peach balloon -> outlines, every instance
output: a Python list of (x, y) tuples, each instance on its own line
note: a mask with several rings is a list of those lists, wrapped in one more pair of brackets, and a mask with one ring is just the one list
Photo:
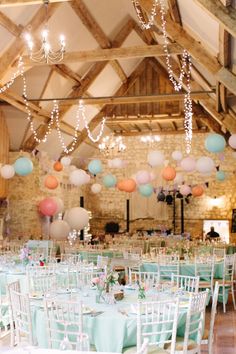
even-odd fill
[(57, 178), (51, 175), (48, 175), (45, 179), (44, 184), (46, 188), (51, 189), (56, 189), (58, 186), (58, 182)]
[(193, 187), (192, 190), (192, 195), (195, 197), (199, 197), (203, 195), (204, 193), (204, 189), (201, 185), (197, 185)]
[(123, 181), (122, 180), (122, 185), (123, 191), (130, 193), (135, 191), (136, 187), (136, 182), (132, 179), (128, 179)]
[(165, 167), (162, 171), (162, 178), (166, 180), (166, 181), (170, 181), (174, 180), (176, 176), (176, 172), (175, 168), (171, 167), (172, 166), (169, 166)]
[(119, 181), (117, 184), (117, 186), (118, 190), (123, 191), (124, 191), (124, 181)]
[(62, 171), (63, 170), (63, 166), (60, 161), (56, 161), (53, 166), (54, 170), (58, 172)]

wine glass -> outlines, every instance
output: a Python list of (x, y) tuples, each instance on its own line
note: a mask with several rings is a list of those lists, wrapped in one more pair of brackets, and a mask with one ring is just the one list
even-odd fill
[(90, 345), (89, 338), (88, 334), (84, 333), (80, 333), (77, 338), (76, 349), (76, 350), (81, 351), (90, 351)]

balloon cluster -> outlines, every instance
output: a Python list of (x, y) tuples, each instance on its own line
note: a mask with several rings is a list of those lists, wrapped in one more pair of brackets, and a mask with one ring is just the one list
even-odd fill
[(30, 174), (33, 170), (33, 164), (31, 160), (29, 158), (25, 157), (21, 157), (17, 159), (13, 165), (11, 165), (7, 164), (2, 166), (0, 171), (1, 177), (5, 179), (9, 179), (13, 177), (16, 174), (20, 176), (26, 176)]

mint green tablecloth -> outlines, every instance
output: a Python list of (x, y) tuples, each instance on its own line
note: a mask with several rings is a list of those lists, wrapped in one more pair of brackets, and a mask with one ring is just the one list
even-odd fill
[[(137, 315), (129, 313), (130, 305), (131, 303), (135, 304), (137, 301), (137, 292), (132, 290), (125, 292), (125, 298), (121, 301), (113, 305), (102, 304), (98, 304), (95, 302), (96, 290), (91, 290), (89, 293), (89, 297), (82, 297), (83, 303), (87, 306), (89, 306), (97, 311), (103, 311), (105, 312), (95, 317), (88, 315), (83, 315), (84, 332), (89, 333), (90, 344), (95, 345), (97, 351), (110, 352), (122, 352), (123, 348), (136, 345), (137, 319)], [(34, 335), (40, 347), (47, 347), (47, 332), (45, 324), (45, 318), (41, 300), (33, 300), (31, 308), (32, 308), (33, 328)], [(183, 335), (184, 331), (187, 307), (182, 307), (178, 319), (178, 334)], [(121, 308), (127, 312), (128, 316), (122, 314), (117, 311)], [(66, 295), (59, 295), (64, 299)]]

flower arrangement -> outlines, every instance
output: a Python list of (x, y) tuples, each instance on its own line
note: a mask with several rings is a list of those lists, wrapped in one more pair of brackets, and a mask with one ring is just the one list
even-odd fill
[(138, 281), (137, 280), (138, 290), (138, 299), (140, 299), (141, 300), (146, 298), (146, 292), (148, 289), (146, 285), (145, 284)]
[(30, 259), (31, 259), (30, 252), (27, 246), (24, 246), (20, 251), (20, 255), (19, 257), (22, 262), (23, 263), (27, 265), (28, 264)]
[(106, 273), (102, 274), (98, 277), (93, 278), (92, 281), (91, 280), (93, 286), (96, 286), (98, 293), (97, 298), (96, 296), (97, 302), (100, 302), (100, 299), (103, 298), (105, 302), (105, 299), (103, 295), (105, 293), (109, 293), (110, 287), (111, 286), (115, 285), (118, 280), (118, 273), (114, 272), (111, 270)]

